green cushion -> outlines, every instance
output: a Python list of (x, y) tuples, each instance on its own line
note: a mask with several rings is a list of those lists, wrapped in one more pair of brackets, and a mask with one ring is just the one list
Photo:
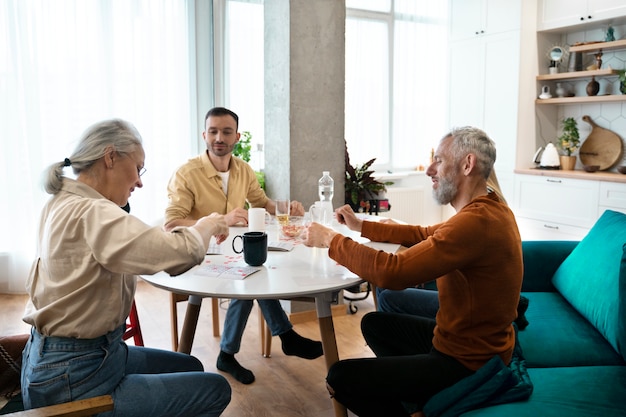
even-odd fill
[(621, 274), (626, 236), (626, 214), (610, 210), (606, 210), (589, 232), (557, 269), (552, 279), (554, 286), (573, 307), (593, 325), (622, 356), (626, 357), (626, 351), (623, 316), (624, 307), (621, 303), (626, 303), (626, 276)]
[(480, 409), (464, 413), (463, 417), (587, 417), (593, 416), (604, 417), (626, 417), (626, 407), (624, 407), (624, 398), (626, 398), (626, 366), (591, 366), (589, 367), (555, 368), (536, 368), (528, 370), (534, 386), (533, 392), (529, 400)]

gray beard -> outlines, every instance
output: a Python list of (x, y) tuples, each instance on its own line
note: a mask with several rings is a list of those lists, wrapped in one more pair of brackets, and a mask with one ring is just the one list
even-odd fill
[(446, 179), (439, 178), (438, 187), (432, 191), (434, 199), (441, 205), (445, 205), (449, 204), (456, 195), (458, 191), (457, 186), (453, 182)]

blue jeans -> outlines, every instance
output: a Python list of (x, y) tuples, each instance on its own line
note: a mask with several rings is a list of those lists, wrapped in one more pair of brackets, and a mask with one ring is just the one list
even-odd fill
[[(225, 319), (224, 328), (220, 345), (221, 350), (230, 354), (235, 354), (239, 352), (242, 338), (253, 304), (253, 300), (247, 300), (231, 299)], [(293, 328), (279, 301), (275, 299), (259, 299), (257, 301), (264, 317), (273, 336), (282, 334)]]
[(23, 401), (27, 409), (109, 394), (113, 397), (115, 410), (98, 415), (131, 417), (156, 416), (219, 416), (230, 402), (231, 389), (226, 379), (220, 375), (203, 372), (202, 364), (194, 357), (179, 353), (140, 347), (128, 346), (122, 340), (124, 325), (116, 330), (96, 339), (80, 339), (61, 337), (45, 337), (32, 328), (30, 338), (24, 350), (21, 379)]
[(408, 314), (430, 318), (435, 318), (439, 308), (438, 291), (432, 290), (413, 288), (398, 291), (394, 290), (380, 289), (377, 288), (377, 294), (378, 310), (382, 312), (390, 312)]

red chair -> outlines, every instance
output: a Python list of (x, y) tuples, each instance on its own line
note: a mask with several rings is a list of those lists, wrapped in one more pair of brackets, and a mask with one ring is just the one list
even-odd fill
[(133, 301), (129, 315), (126, 325), (126, 330), (123, 336), (123, 341), (133, 337), (134, 345), (137, 346), (144, 346), (141, 330), (136, 307), (134, 299)]

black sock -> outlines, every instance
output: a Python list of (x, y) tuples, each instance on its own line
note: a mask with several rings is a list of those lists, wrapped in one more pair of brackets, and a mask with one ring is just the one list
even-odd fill
[(321, 342), (302, 337), (292, 329), (290, 330), (280, 335), (279, 334), (282, 344), (282, 349), (285, 354), (288, 355), (296, 356), (307, 359), (314, 359), (323, 355), (323, 350)]
[(229, 354), (221, 350), (217, 359), (217, 363), (216, 365), (219, 370), (226, 372), (230, 374), (238, 381), (244, 384), (250, 384), (255, 381), (254, 374), (249, 370), (241, 366), (235, 358), (233, 354)]

